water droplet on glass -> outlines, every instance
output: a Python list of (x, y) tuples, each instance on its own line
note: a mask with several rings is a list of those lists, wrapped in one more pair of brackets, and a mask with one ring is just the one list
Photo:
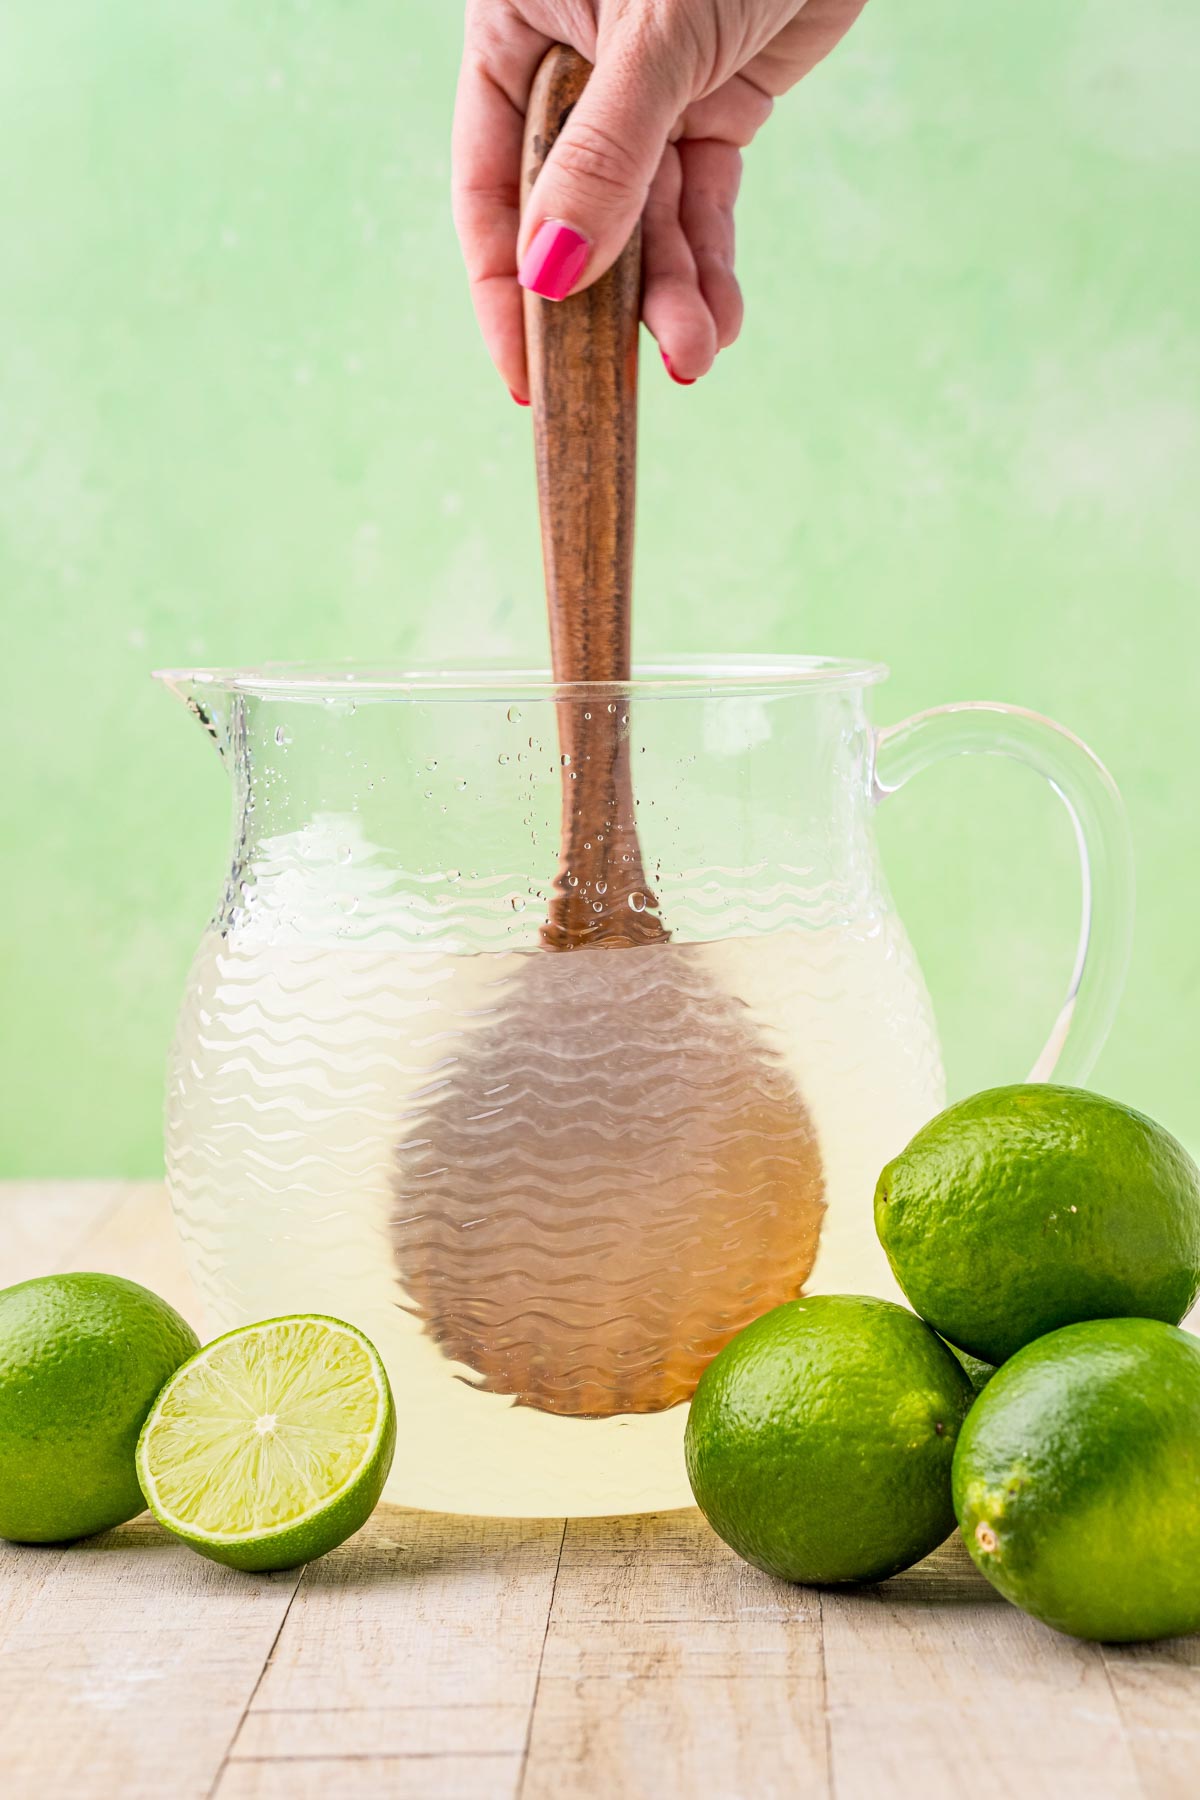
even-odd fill
[(640, 912), (645, 909), (647, 902), (645, 894), (639, 891), (635, 891), (628, 896), (628, 904), (630, 908), (636, 912)]
[(339, 860), (344, 864), (350, 863), (352, 859), (352, 847), (344, 844), (339, 847)]
[(569, 754), (564, 753), (561, 757), (561, 763), (563, 767), (568, 767), (571, 765), (572, 759)]
[(520, 722), (522, 715), (520, 709), (516, 706), (511, 706), (507, 712), (507, 718), (509, 722), (514, 723)]
[(615, 704), (610, 702), (607, 707), (608, 714), (615, 714), (617, 710), (616, 702)]
[(438, 763), (436, 758), (431, 758), (426, 761), (425, 766), (426, 770), (431, 772), (437, 768)]
[(424, 797), (428, 799), (428, 798), (432, 798), (432, 790), (424, 790)]
[(466, 791), (468, 784), (464, 778), (456, 783), (456, 789), (461, 792)]
[(591, 712), (589, 710), (585, 710), (583, 714), (584, 721), (590, 721), (592, 716)]
[(593, 912), (597, 914), (602, 913), (604, 909), (602, 903), (597, 901), (593, 903), (592, 908)]
[(498, 763), (501, 765), (507, 765), (510, 759), (508, 754), (503, 752), (498, 755)]
[(283, 725), (278, 725), (275, 729), (274, 738), (277, 745), (284, 746), (291, 741), (288, 733)]
[(602, 895), (607, 892), (607, 883), (602, 880), (597, 880), (594, 885), (597, 894)]
[(568, 874), (566, 877), (567, 885), (573, 888), (578, 887), (578, 877), (573, 874)]
[(511, 908), (516, 912), (524, 910), (526, 903), (525, 899), (521, 896), (517, 895), (512, 895), (510, 901)]

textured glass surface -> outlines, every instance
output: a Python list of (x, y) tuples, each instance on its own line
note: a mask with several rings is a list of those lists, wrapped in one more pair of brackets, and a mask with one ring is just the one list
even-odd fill
[(942, 1069), (928, 998), (878, 869), (871, 838), (871, 737), (855, 682), (782, 664), (777, 683), (711, 676), (570, 703), (611, 707), (631, 769), (645, 890), (594, 893), (588, 905), (657, 914), (665, 934), (637, 946), (546, 950), (540, 934), (557, 880), (562, 804), (572, 804), (552, 693), (503, 683), (487, 692), (232, 690), (225, 681), (180, 683), (228, 759), (235, 786), (234, 848), (223, 898), (196, 956), (172, 1057), (166, 1112), (169, 1185), (193, 1268), (219, 1325), (310, 1307), (352, 1320), (378, 1343), (395, 1385), (402, 1440), (389, 1491), (396, 1500), (455, 1509), (526, 1514), (634, 1510), (688, 1501), (679, 1446), (687, 1400), (706, 1362), (741, 1324), (801, 1289), (894, 1292), (870, 1220), (877, 1170), (943, 1100)]

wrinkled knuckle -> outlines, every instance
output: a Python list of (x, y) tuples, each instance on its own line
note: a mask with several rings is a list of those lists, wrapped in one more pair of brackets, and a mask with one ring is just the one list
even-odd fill
[(638, 160), (629, 148), (603, 127), (591, 121), (579, 120), (557, 146), (554, 159), (559, 173), (580, 184), (610, 194), (614, 200), (623, 200), (643, 187)]
[(469, 0), (464, 31), (464, 59), (469, 65), (490, 76), (496, 68), (511, 60), (512, 52), (511, 22), (503, 11), (494, 4), (494, 0)]

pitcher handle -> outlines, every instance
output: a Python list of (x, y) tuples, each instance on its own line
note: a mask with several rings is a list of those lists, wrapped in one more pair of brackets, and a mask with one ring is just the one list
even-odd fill
[(1132, 936), (1134, 888), (1132, 845), (1125, 811), (1118, 789), (1104, 765), (1078, 737), (1045, 716), (1014, 706), (984, 702), (950, 704), (925, 711), (875, 733), (874, 795), (878, 802), (902, 788), (913, 775), (949, 755), (1000, 754), (1030, 766), (1045, 778), (1068, 810), (1080, 855), (1082, 898), (1078, 946), (1066, 998), (1028, 1080), (1082, 1084), (1092, 1069), (1111, 1026), (1126, 975)]

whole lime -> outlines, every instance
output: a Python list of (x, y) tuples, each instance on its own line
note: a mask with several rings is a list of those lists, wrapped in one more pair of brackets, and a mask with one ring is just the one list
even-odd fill
[(875, 1226), (899, 1284), (917, 1312), (958, 1348), (995, 1365), (1049, 1330), (1085, 1319), (1136, 1315), (1178, 1324), (1200, 1294), (1200, 1171), (1170, 1133), (1129, 1107), (1081, 1090), (1037, 1084), (989, 1090), (951, 1107), (930, 1122), (882, 1172), (875, 1195)]
[(995, 1366), (956, 1348), (953, 1344), (949, 1346), (964, 1370), (975, 1392), (979, 1394), (990, 1381), (996, 1371)]
[(954, 1444), (975, 1393), (948, 1346), (912, 1313), (889, 1301), (857, 1296), (813, 1296), (786, 1303), (763, 1315), (731, 1341), (705, 1370), (693, 1399), (685, 1437), (686, 1464), (695, 1500), (718, 1535), (747, 1561), (792, 1581), (823, 1583), (878, 1581), (922, 1558), (944, 1540), (954, 1526), (949, 1480)]
[(1047, 1624), (1077, 1637), (1109, 1641), (1148, 1640), (1200, 1630), (1200, 1340), (1162, 1322), (1124, 1317), (1069, 1325), (1024, 1348), (1000, 1369), (980, 1396), (960, 1434), (953, 1464), (953, 1492), (959, 1525), (974, 1562), (1004, 1596)]
[(0, 1536), (25, 1542), (58, 1542), (96, 1533), (131, 1518), (145, 1508), (135, 1468), (135, 1452), (140, 1429), (166, 1379), (200, 1346), (196, 1334), (169, 1304), (136, 1283), (107, 1274), (73, 1273), (34, 1279), (0, 1291)]

